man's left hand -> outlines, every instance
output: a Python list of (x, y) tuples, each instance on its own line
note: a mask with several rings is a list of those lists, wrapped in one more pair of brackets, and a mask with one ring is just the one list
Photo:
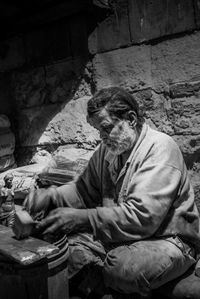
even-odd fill
[(45, 218), (37, 225), (37, 229), (42, 230), (44, 230), (42, 234), (52, 234), (57, 233), (61, 231), (67, 234), (77, 231), (83, 231), (83, 230), (87, 231), (90, 226), (87, 210), (86, 209), (82, 209), (66, 208), (60, 207), (62, 208), (57, 208), (51, 211), (46, 218)]

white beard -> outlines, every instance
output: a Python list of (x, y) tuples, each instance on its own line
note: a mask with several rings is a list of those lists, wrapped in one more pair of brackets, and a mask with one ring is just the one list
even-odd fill
[(110, 145), (112, 146), (108, 146), (109, 151), (113, 153), (112, 154), (116, 155), (120, 155), (126, 151), (131, 149), (132, 145), (132, 144), (129, 140), (129, 143), (127, 139), (127, 142), (120, 143), (116, 144), (116, 142), (114, 146)]
[(110, 152), (115, 155), (120, 155), (129, 150), (134, 146), (136, 139), (136, 133), (130, 126), (127, 122), (123, 122), (119, 128), (119, 129), (112, 133), (112, 132), (107, 140), (106, 144)]

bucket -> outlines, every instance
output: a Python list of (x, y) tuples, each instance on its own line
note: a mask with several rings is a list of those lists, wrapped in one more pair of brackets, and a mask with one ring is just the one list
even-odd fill
[(31, 265), (25, 266), (20, 265), (2, 256), (1, 255), (0, 262), (0, 298), (3, 299), (17, 299), (15, 298), (24, 299), (68, 299), (68, 284), (67, 261), (69, 252), (68, 247), (68, 241), (66, 236), (64, 236), (59, 240), (53, 244), (60, 248), (59, 252), (41, 260)]

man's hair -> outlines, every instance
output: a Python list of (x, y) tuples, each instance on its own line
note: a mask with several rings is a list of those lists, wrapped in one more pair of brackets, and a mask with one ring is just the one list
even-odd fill
[(120, 119), (127, 119), (127, 115), (129, 111), (133, 111), (136, 113), (138, 121), (137, 123), (137, 127), (141, 127), (144, 122), (144, 118), (143, 117), (140, 113), (138, 104), (134, 96), (127, 92), (127, 91), (120, 87), (107, 87), (109, 88), (104, 88), (100, 90), (96, 93), (94, 95), (88, 102), (87, 110), (88, 114), (88, 117), (91, 118), (97, 113), (104, 108), (106, 109), (108, 113), (112, 116), (118, 117)]

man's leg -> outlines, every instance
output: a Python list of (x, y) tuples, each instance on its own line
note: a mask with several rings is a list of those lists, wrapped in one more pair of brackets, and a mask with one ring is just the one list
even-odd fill
[(101, 287), (101, 282), (103, 282), (102, 272), (103, 266), (104, 261), (106, 256), (106, 253), (101, 243), (93, 240), (93, 236), (89, 234), (84, 233), (80, 234), (69, 236), (69, 256), (68, 263), (69, 283), (69, 287), (70, 297), (73, 296), (78, 295), (81, 297), (89, 297), (91, 293), (95, 292), (99, 292), (103, 294), (103, 290), (97, 289)]
[(142, 295), (148, 295), (152, 290), (181, 275), (189, 269), (189, 267), (195, 263), (195, 260), (189, 246), (180, 241), (177, 237), (174, 238), (149, 240), (136, 242), (134, 244), (127, 246), (120, 246), (110, 251), (107, 255), (104, 265), (103, 276), (104, 274), (104, 282), (107, 287), (124, 294), (138, 293)]

